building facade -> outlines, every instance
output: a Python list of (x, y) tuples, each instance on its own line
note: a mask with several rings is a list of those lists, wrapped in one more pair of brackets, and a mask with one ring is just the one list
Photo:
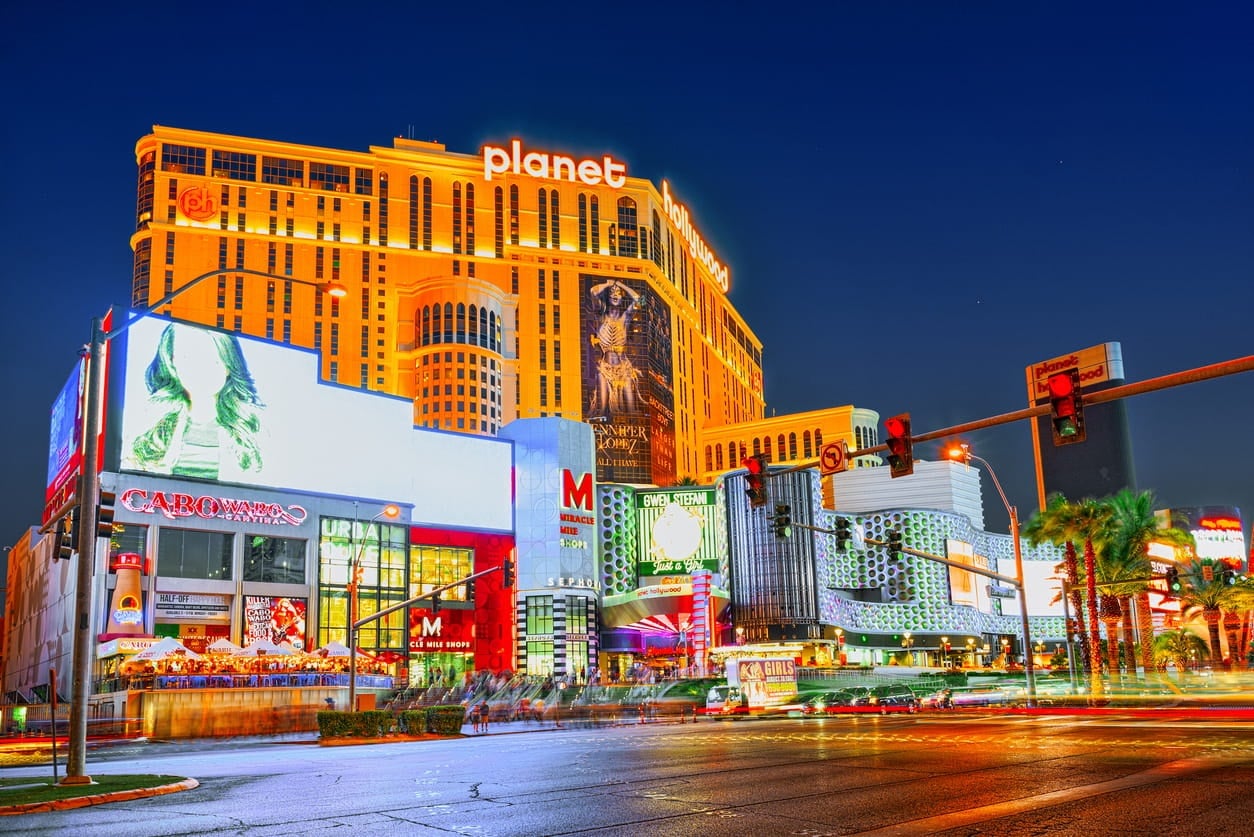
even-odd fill
[(324, 381), (403, 397), (411, 403), (415, 425), (458, 432), (494, 434), (513, 419), (554, 416), (593, 423), (597, 437), (596, 477), (603, 481), (662, 484), (707, 472), (701, 434), (707, 428), (764, 417), (761, 344), (727, 297), (731, 274), (670, 184), (635, 177), (609, 153), (582, 160), (513, 140), (468, 154), (448, 151), (442, 144), (397, 138), (392, 145), (357, 152), (155, 126), (136, 146), (138, 181), (132, 305), (146, 308), (206, 272), (234, 267), (347, 286), (348, 298), (330, 301), (301, 284), (228, 273), (182, 294), (158, 313), (319, 351)]

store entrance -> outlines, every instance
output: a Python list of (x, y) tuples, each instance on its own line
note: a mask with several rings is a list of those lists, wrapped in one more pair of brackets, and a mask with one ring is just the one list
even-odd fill
[(468, 672), (473, 675), (473, 655), (459, 652), (432, 652), (413, 655), (410, 660), (409, 681), (410, 688), (429, 688), (433, 687), (456, 688), (465, 684)]

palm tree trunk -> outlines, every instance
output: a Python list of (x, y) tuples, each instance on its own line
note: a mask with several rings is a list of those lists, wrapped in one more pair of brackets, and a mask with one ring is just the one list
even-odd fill
[(1102, 654), (1096, 585), (1095, 550), (1091, 539), (1086, 539), (1084, 549), (1084, 558), (1086, 593), (1086, 603), (1091, 653), (1092, 693), (1098, 695), (1102, 693), (1102, 683), (1100, 677), (1102, 666)]
[[(1074, 541), (1069, 540), (1065, 542), (1064, 565), (1069, 591), (1071, 611), (1075, 625), (1074, 636), (1084, 638), (1088, 636), (1084, 611), (1084, 598), (1079, 586), (1078, 558)], [(1090, 643), (1084, 640), (1080, 645), (1082, 671), (1090, 672), (1092, 663)], [(1072, 647), (1072, 638), (1070, 634), (1067, 638), (1069, 648)], [(1069, 632), (1072, 626), (1068, 626)]]
[(1123, 632), (1124, 658), (1124, 666), (1129, 675), (1136, 675), (1137, 665), (1135, 635), (1133, 628), (1132, 596), (1121, 596), (1120, 601), (1120, 606), (1122, 613), (1121, 623)]
[(1240, 625), (1240, 620), (1237, 614), (1229, 612), (1224, 612), (1223, 617), (1223, 621), (1228, 647), (1228, 662), (1225, 666), (1225, 670), (1230, 670), (1234, 667), (1238, 654), (1239, 645), (1237, 636)]
[(1148, 675), (1153, 668), (1154, 627), (1148, 591), (1143, 589), (1137, 596), (1136, 605), (1141, 662), (1144, 672)]
[(1218, 664), (1222, 659), (1220, 639), (1219, 620), (1220, 622), (1220, 611), (1216, 609), (1213, 610), (1209, 609), (1204, 612), (1204, 617), (1208, 628), (1211, 659), (1212, 665)]

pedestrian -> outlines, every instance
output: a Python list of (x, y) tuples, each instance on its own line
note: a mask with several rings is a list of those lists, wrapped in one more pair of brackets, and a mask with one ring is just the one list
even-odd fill
[(490, 716), (490, 709), (486, 700), (481, 700), (477, 708), (480, 729), (483, 733), (488, 731)]

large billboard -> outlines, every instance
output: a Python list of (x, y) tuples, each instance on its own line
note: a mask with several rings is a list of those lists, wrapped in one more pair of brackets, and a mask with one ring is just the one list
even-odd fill
[(513, 531), (513, 446), (506, 440), (414, 428), (411, 401), (321, 382), (317, 353), (149, 315), (134, 319), (127, 332), (121, 421), (117, 449), (109, 454), (122, 470), (351, 497), (371, 497), (414, 505), (413, 522), (438, 526)]
[(75, 365), (51, 409), (45, 506), (41, 522), (47, 522), (55, 511), (68, 499), (80, 468), (82, 459), (83, 393), (85, 362), (81, 358)]
[(638, 573), (641, 578), (661, 575), (690, 574), (703, 569), (716, 574), (719, 570), (719, 558), (724, 553), (722, 528), (718, 525), (716, 496), (713, 488), (684, 487), (652, 491), (639, 491), (635, 497), (637, 531), (641, 534), (637, 541), (642, 552), (638, 559)]
[(580, 285), (584, 305), (581, 318), (582, 372), (584, 420), (592, 424), (597, 436), (596, 471), (598, 481), (631, 484), (671, 484), (675, 477), (674, 405), (671, 347), (671, 313), (669, 307), (640, 280), (582, 274)]

